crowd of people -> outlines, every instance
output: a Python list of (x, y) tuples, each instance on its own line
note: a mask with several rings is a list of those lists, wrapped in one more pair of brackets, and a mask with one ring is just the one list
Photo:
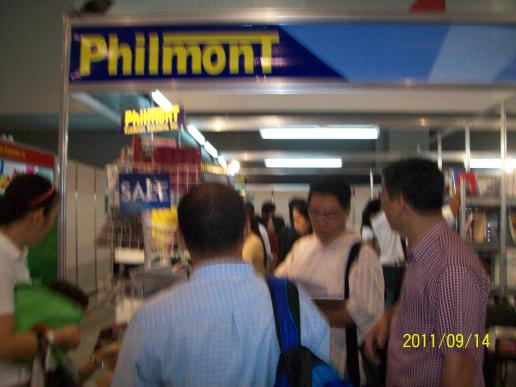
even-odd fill
[[(311, 185), (307, 199), (295, 198), (289, 202), (290, 228), (276, 215), (274, 203), (265, 202), (258, 217), (252, 203), (246, 203), (233, 188), (218, 184), (201, 184), (193, 188), (178, 203), (178, 219), (181, 238), (190, 254), (194, 270), (189, 280), (144, 303), (129, 323), (110, 383), (114, 386), (273, 386), (276, 382), (278, 363), (284, 357), (279, 345), (271, 297), (265, 276), (286, 277), (299, 288), (299, 342), (321, 360), (330, 364), (342, 378), (357, 386), (484, 386), (482, 368), (484, 348), (478, 345), (462, 346), (446, 344), (446, 335), (484, 336), (489, 281), (478, 257), (447, 223), (442, 213), (455, 213), (455, 197), (446, 209), (443, 202), (445, 188), (443, 175), (434, 162), (413, 158), (392, 163), (383, 172), (381, 196), (365, 205), (360, 233), (347, 228), (351, 199), (351, 187), (340, 177), (327, 178)], [(30, 281), (25, 261), (25, 246), (37, 243), (48, 231), (54, 219), (59, 200), (51, 184), (40, 178), (29, 176), (14, 179), (0, 203), (0, 333), (0, 385), (13, 386), (29, 385), (32, 369), (18, 360), (37, 357), (42, 343), (67, 349), (76, 348), (80, 340), (80, 331), (76, 324), (60, 328), (17, 332), (15, 326), (15, 283)], [(407, 345), (406, 335), (429, 338), (424, 346)], [(95, 353), (96, 357), (115, 357), (118, 349)], [(84, 371), (80, 381), (89, 375)], [(437, 345), (444, 337), (445, 345)]]

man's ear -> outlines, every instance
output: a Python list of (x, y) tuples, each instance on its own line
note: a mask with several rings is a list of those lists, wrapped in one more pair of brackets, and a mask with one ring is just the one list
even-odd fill
[(180, 228), (178, 228), (177, 231), (179, 246), (180, 248), (185, 249), (187, 250), (188, 248), (182, 232)]
[(399, 206), (400, 214), (404, 214), (410, 209), (409, 205), (404, 196), (401, 192), (396, 199), (396, 202), (397, 200)]

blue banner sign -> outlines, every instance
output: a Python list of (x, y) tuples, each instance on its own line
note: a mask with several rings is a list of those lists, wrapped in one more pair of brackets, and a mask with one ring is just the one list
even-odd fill
[(73, 84), (93, 82), (213, 79), (255, 79), (262, 82), (272, 78), (338, 81), (359, 84), (516, 84), (516, 25), (421, 23), (296, 23), (280, 25), (221, 25), (90, 27), (72, 27), (72, 33), (69, 80)]
[(170, 184), (169, 174), (119, 174), (119, 181), (120, 213), (123, 215), (137, 214), (143, 211), (155, 208), (170, 208), (171, 205)]
[(144, 26), (140, 27), (100, 28), (77, 27), (72, 30), (70, 82), (106, 81), (111, 80), (142, 80), (176, 78), (180, 79), (233, 78), (264, 76), (296, 76), (335, 77), (339, 76), (277, 26), (175, 26), (171, 27)]

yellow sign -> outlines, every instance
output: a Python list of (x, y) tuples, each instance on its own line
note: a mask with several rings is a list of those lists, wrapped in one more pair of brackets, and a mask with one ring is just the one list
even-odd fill
[[(232, 75), (245, 74), (255, 74), (255, 65), (258, 60), (261, 74), (272, 74), (272, 46), (280, 42), (278, 31), (262, 31), (247, 32), (243, 31), (227, 32), (222, 31), (212, 32), (151, 32), (147, 33), (135, 31), (134, 36), (134, 43), (119, 42), (119, 37), (117, 32), (110, 33), (106, 36), (102, 34), (80, 34), (80, 54), (79, 73), (80, 77), (89, 77), (92, 73), (92, 65), (103, 62), (107, 64), (108, 77), (125, 76), (200, 75), (205, 74), (213, 76), (228, 72)], [(260, 52), (255, 52), (253, 45), (260, 47)]]
[(184, 112), (179, 105), (172, 105), (171, 111), (165, 111), (164, 109), (157, 107), (135, 110), (126, 110), (122, 119), (122, 130), (125, 135), (134, 135), (152, 133), (175, 131), (179, 129), (184, 122)]

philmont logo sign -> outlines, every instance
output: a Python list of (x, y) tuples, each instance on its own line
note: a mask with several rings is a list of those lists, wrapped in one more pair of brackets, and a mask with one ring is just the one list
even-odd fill
[(71, 83), (117, 81), (122, 80), (138, 81), (172, 79), (260, 78), (297, 76), (306, 77), (339, 77), (336, 73), (313, 55), (283, 30), (281, 26), (262, 25), (232, 26), (216, 25), (212, 26), (169, 26), (73, 27), (72, 35), (69, 78)]
[(172, 105), (171, 111), (165, 111), (164, 109), (157, 107), (134, 110), (126, 110), (122, 116), (122, 132), (127, 135), (136, 135), (152, 133), (175, 131), (179, 129), (184, 123), (184, 110), (178, 105)]

